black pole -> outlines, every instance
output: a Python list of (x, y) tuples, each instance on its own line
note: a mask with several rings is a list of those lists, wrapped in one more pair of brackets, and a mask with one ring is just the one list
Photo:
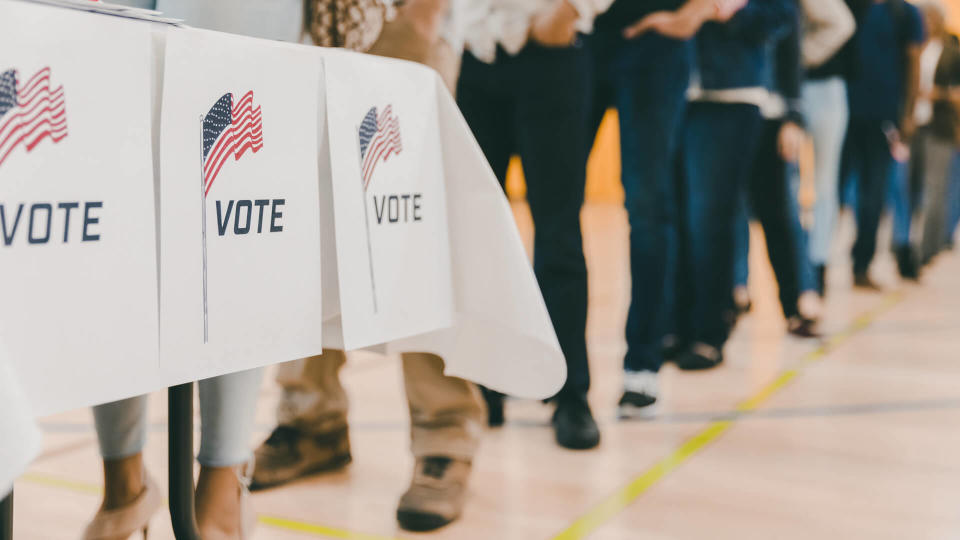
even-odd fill
[(195, 518), (193, 466), (193, 382), (168, 388), (168, 417), (169, 507), (174, 535), (177, 540), (200, 540)]
[(0, 540), (13, 540), (13, 509), (14, 497), (12, 489), (11, 492), (4, 498), (0, 502)]

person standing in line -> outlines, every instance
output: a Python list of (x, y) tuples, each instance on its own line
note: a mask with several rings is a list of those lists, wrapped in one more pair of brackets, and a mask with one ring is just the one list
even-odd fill
[[(396, 518), (404, 529), (423, 532), (444, 526), (460, 517), (465, 502), (468, 480), (484, 428), (485, 412), (478, 388), (470, 382), (443, 374), (444, 359), (430, 353), (403, 353), (402, 360), (405, 388), (411, 419), (411, 449), (416, 460), (410, 487), (399, 499)], [(277, 381), (283, 391), (277, 410), (278, 425), (256, 451), (251, 490), (261, 490), (321, 472), (340, 469), (351, 461), (347, 416), (348, 400), (338, 375), (347, 358), (342, 350), (323, 350), (324, 354), (283, 364), (277, 370)], [(408, 0), (401, 5), (379, 0), (304, 0), (305, 27), (313, 42), (320, 46), (340, 47), (424, 63), (436, 69), (451, 90), (457, 78), (461, 41), (455, 20), (460, 4), (443, 0)]]
[(597, 17), (595, 33), (585, 38), (593, 63), (594, 90), (590, 108), (588, 151), (607, 108), (616, 107), (619, 117), (621, 173), (630, 228), (631, 300), (625, 331), (627, 350), (624, 360), (623, 392), (618, 407), (621, 418), (643, 414), (659, 399), (658, 372), (663, 362), (664, 316), (671, 247), (675, 243), (674, 170), (691, 66), (691, 48), (689, 40), (706, 21), (726, 21), (745, 4), (745, 0), (702, 1), (698, 0), (659, 0), (643, 2), (616, 0), (606, 12)]
[(853, 39), (853, 58), (857, 73), (847, 81), (850, 118), (842, 155), (842, 179), (857, 178), (856, 212), (857, 236), (852, 250), (854, 286), (875, 291), (881, 289), (867, 274), (876, 250), (878, 228), (894, 164), (894, 151), (912, 138), (915, 130), (914, 112), (919, 82), (919, 57), (924, 38), (923, 22), (918, 9), (904, 0), (872, 0), (861, 17)]
[[(583, 252), (579, 213), (583, 204), (587, 154), (590, 58), (577, 32), (589, 32), (595, 15), (605, 9), (610, 0), (473, 0), (465, 12), (465, 47), (456, 101), (501, 185), (505, 185), (508, 163), (513, 154), (520, 153), (527, 184), (527, 196), (535, 227), (533, 267), (567, 364), (568, 378), (562, 390), (551, 400), (556, 404), (552, 422), (558, 444), (570, 449), (588, 449), (599, 445), (600, 434), (586, 398), (590, 383), (585, 333), (587, 316), (587, 270)], [(502, 394), (486, 393), (494, 422), (502, 411)]]
[(805, 137), (803, 128), (805, 121), (800, 109), (802, 14), (810, 3), (822, 0), (807, 0), (802, 2), (791, 32), (777, 43), (773, 53), (775, 86), (767, 105), (762, 108), (764, 120), (755, 161), (747, 183), (747, 198), (752, 212), (759, 220), (765, 235), (768, 256), (778, 283), (781, 307), (787, 322), (788, 332), (799, 337), (816, 337), (820, 306), (819, 298), (814, 291), (813, 274), (807, 251), (807, 235), (801, 224), (797, 197), (799, 172), (797, 166), (801, 147)]
[[(748, 199), (754, 215), (759, 219), (766, 237), (767, 252), (778, 283), (781, 306), (787, 321), (788, 332), (799, 337), (815, 337), (819, 334), (816, 328), (821, 309), (816, 276), (809, 254), (807, 233), (800, 221), (798, 164), (800, 151), (806, 136), (804, 128), (807, 124), (801, 94), (805, 58), (812, 56), (818, 60), (835, 53), (853, 34), (855, 27), (853, 16), (842, 0), (800, 0), (798, 16), (794, 31), (778, 42), (774, 52), (775, 87), (768, 105), (762, 109), (765, 120), (754, 168), (747, 185)], [(839, 174), (838, 159), (835, 166)]]
[(943, 6), (938, 0), (925, 0), (920, 4), (929, 37), (920, 55), (920, 92), (915, 114), (917, 129), (912, 152), (913, 168), (916, 178), (913, 182), (921, 186), (921, 192), (918, 244), (918, 253), (921, 265), (925, 265), (945, 247), (944, 243), (948, 235), (948, 207), (951, 167), (955, 155), (960, 145), (960, 106), (960, 95), (954, 89), (960, 86), (960, 48), (955, 37), (946, 30), (946, 14)]
[(732, 327), (729, 312), (734, 265), (736, 226), (740, 199), (744, 193), (763, 127), (761, 108), (769, 99), (767, 84), (773, 77), (769, 48), (788, 33), (797, 20), (794, 0), (751, 0), (728, 23), (707, 23), (696, 36), (697, 70), (688, 95), (691, 101), (683, 127), (680, 163), (679, 204), (680, 224), (676, 311), (677, 336), (681, 347), (673, 360), (679, 368), (686, 370), (710, 369), (723, 362), (722, 350)]
[(813, 265), (817, 291), (822, 298), (825, 294), (827, 269), (840, 208), (839, 201), (841, 155), (849, 117), (846, 81), (854, 70), (851, 48), (848, 44), (856, 28), (855, 13), (865, 10), (868, 0), (803, 0), (802, 5), (804, 14), (802, 43), (801, 47), (803, 64), (806, 71), (801, 91), (802, 110), (807, 123), (807, 129), (813, 141), (815, 197), (809, 247), (810, 258)]

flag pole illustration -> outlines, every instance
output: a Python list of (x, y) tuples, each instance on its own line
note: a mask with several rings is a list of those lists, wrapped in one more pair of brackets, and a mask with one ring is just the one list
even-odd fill
[(206, 115), (201, 116), (201, 183), (202, 229), (203, 330), (204, 344), (209, 340), (208, 320), (208, 292), (207, 269), (206, 200), (212, 186), (223, 166), (231, 155), (237, 162), (248, 150), (255, 154), (263, 148), (263, 141), (261, 107), (253, 105), (253, 91), (248, 91), (235, 105), (232, 93), (224, 94), (211, 108)]
[(48, 138), (54, 143), (58, 143), (68, 136), (68, 130), (63, 86), (52, 88), (50, 80), (52, 70), (45, 66), (24, 83), (19, 80), (17, 70), (9, 69), (0, 73), (0, 166), (18, 146), (23, 146), (27, 152), (31, 152), (41, 141)]
[[(202, 211), (202, 268), (203, 320), (203, 343), (206, 344), (209, 336), (208, 319), (207, 267), (206, 212), (206, 180), (204, 172), (205, 153), (204, 149), (205, 145), (201, 144), (201, 152), (200, 199)], [(201, 142), (205, 137), (204, 120), (206, 115), (200, 115), (201, 135)]]
[(374, 273), (374, 268), (366, 194), (377, 165), (382, 161), (386, 161), (392, 154), (399, 154), (402, 150), (402, 144), (399, 123), (397, 118), (393, 113), (391, 105), (387, 105), (379, 116), (376, 107), (371, 107), (364, 117), (358, 129), (358, 139), (360, 150), (360, 161), (362, 192), (370, 277), (373, 296), (373, 302), (374, 314), (378, 311), (377, 294)]

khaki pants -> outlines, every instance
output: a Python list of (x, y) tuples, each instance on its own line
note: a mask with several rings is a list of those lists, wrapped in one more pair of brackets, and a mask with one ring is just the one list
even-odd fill
[[(483, 403), (477, 386), (458, 378), (443, 375), (443, 360), (438, 356), (426, 353), (404, 353), (402, 357), (405, 388), (411, 419), (412, 451), (415, 457), (444, 456), (471, 461), (479, 444), (486, 416)], [(339, 372), (346, 360), (345, 352), (336, 350), (324, 350), (323, 355), (290, 362), (279, 366), (277, 381), (284, 389), (277, 413), (279, 423), (318, 433), (327, 432), (346, 427), (348, 399), (339, 379)], [(406, 21), (396, 20), (385, 24), (380, 36), (371, 48), (370, 53), (419, 62), (435, 68), (450, 90), (454, 92), (461, 58), (443, 41), (431, 44), (418, 35)]]
[[(478, 447), (485, 417), (485, 412), (477, 387), (468, 381), (443, 375), (443, 360), (438, 356), (427, 353), (404, 353), (402, 357), (405, 388), (411, 419), (412, 451), (415, 457), (444, 456), (471, 461)], [(282, 386), (282, 396), (276, 413), (279, 423), (315, 433), (323, 433), (347, 427), (348, 399), (339, 379), (339, 372), (346, 360), (345, 352), (337, 350), (325, 350), (321, 355), (282, 364), (277, 371), (277, 382)]]

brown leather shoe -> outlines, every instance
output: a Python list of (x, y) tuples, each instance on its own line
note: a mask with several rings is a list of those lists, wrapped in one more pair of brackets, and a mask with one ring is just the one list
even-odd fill
[(346, 426), (324, 433), (312, 433), (289, 426), (280, 426), (274, 429), (270, 436), (255, 452), (255, 463), (250, 486), (251, 492), (277, 486), (318, 473), (341, 469), (351, 462), (351, 457), (348, 431)]
[(465, 499), (467, 482), (471, 469), (471, 462), (441, 456), (431, 456), (423, 458), (418, 458), (410, 488), (404, 493), (399, 502), (397, 513), (398, 523), (406, 530), (418, 532), (429, 531), (445, 526), (458, 518), (462, 511)]

